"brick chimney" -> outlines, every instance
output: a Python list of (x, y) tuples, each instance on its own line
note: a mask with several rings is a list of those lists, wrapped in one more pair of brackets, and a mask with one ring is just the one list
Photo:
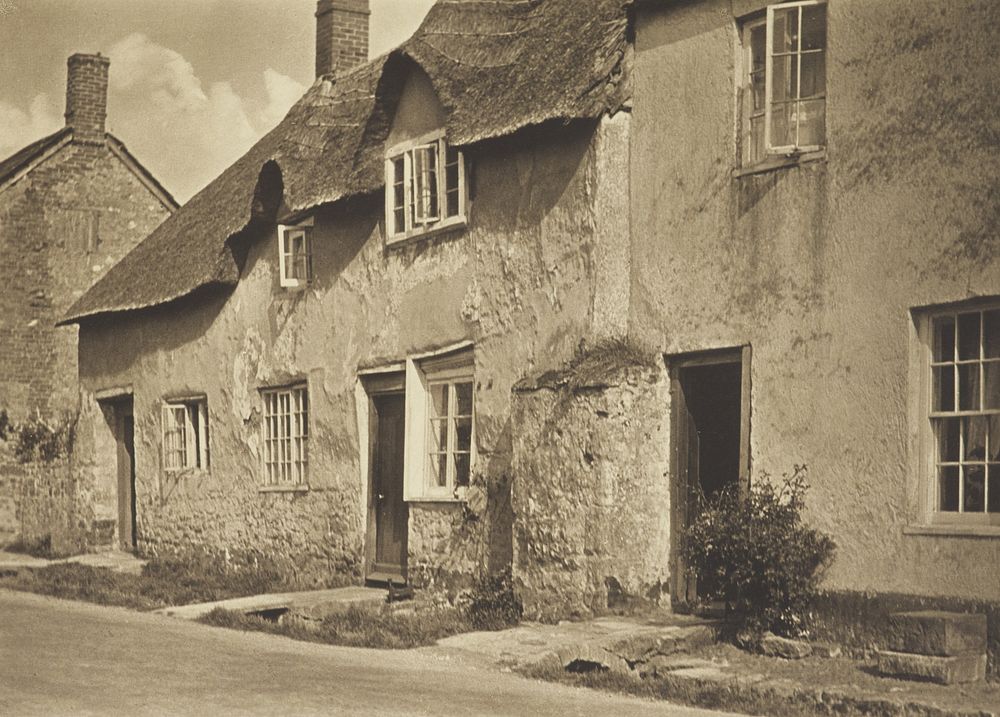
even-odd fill
[(73, 129), (75, 139), (104, 142), (107, 98), (109, 59), (100, 55), (78, 54), (68, 57), (68, 68), (65, 117), (67, 126)]
[(316, 61), (315, 65), (317, 78), (327, 74), (339, 74), (368, 61), (370, 0), (318, 0), (316, 14)]

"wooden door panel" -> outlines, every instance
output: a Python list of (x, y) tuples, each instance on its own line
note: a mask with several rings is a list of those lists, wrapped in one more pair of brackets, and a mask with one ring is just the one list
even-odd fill
[(375, 571), (379, 573), (389, 573), (405, 579), (407, 548), (408, 512), (403, 493), (404, 437), (404, 394), (377, 395), (373, 401), (376, 415), (375, 448), (372, 497), (376, 522)]

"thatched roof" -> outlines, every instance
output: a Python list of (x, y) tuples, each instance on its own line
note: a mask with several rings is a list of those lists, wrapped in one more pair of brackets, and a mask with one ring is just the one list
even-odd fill
[(394, 51), (344, 75), (319, 79), (270, 133), (151, 234), (70, 308), (63, 322), (75, 322), (89, 316), (145, 308), (168, 302), (208, 285), (234, 285), (240, 273), (228, 240), (251, 224), (255, 189), (265, 164), (280, 168), (286, 209), (293, 214), (351, 196), (379, 191), (383, 184), (383, 146), (406, 71), (414, 62), (427, 73), (447, 114), (447, 135), (453, 144), (464, 145), (513, 133), (522, 128), (550, 120), (594, 118), (621, 108), (628, 98), (626, 0), (438, 0), (414, 36)]

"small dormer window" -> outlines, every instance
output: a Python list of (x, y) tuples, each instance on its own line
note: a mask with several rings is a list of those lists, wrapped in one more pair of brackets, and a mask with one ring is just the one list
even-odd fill
[(313, 278), (312, 255), (312, 241), (313, 221), (311, 217), (295, 225), (279, 225), (278, 230), (280, 285), (284, 287), (298, 287), (307, 285)]
[(463, 153), (449, 146), (441, 131), (392, 148), (386, 155), (386, 222), (389, 241), (395, 241), (462, 224), (466, 222), (466, 175)]

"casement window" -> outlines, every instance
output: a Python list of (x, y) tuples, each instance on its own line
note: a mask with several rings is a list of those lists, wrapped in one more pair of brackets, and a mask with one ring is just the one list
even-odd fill
[(827, 29), (825, 0), (802, 0), (768, 6), (766, 14), (742, 22), (743, 52), (742, 158), (744, 166), (751, 166), (775, 155), (790, 155), (820, 150), (826, 144), (826, 55)]
[(263, 409), (263, 440), (264, 484), (269, 487), (290, 486), (301, 486), (307, 483), (308, 462), (309, 412), (307, 387), (303, 385), (262, 391)]
[(442, 133), (438, 132), (416, 141), (395, 147), (386, 154), (386, 221), (388, 241), (398, 240), (465, 223), (466, 218), (466, 170), (463, 153), (449, 146)]
[(278, 225), (278, 231), (280, 286), (285, 287), (298, 287), (307, 285), (313, 278), (312, 246), (313, 218), (309, 218), (295, 225)]
[(933, 490), (932, 507), (935, 518), (949, 522), (1000, 524), (1000, 305), (988, 308), (951, 310), (933, 313), (929, 317), (930, 357), (929, 377), (930, 395), (929, 417), (933, 436), (933, 455), (932, 472)]
[(471, 348), (464, 348), (439, 355), (408, 361), (406, 387), (407, 416), (405, 482), (407, 499), (416, 500), (458, 499), (469, 484), (475, 458), (474, 438), (475, 422), (474, 356)]
[(162, 446), (164, 471), (171, 472), (198, 468), (207, 469), (209, 465), (208, 424), (207, 402), (204, 398), (167, 401), (162, 407)]

